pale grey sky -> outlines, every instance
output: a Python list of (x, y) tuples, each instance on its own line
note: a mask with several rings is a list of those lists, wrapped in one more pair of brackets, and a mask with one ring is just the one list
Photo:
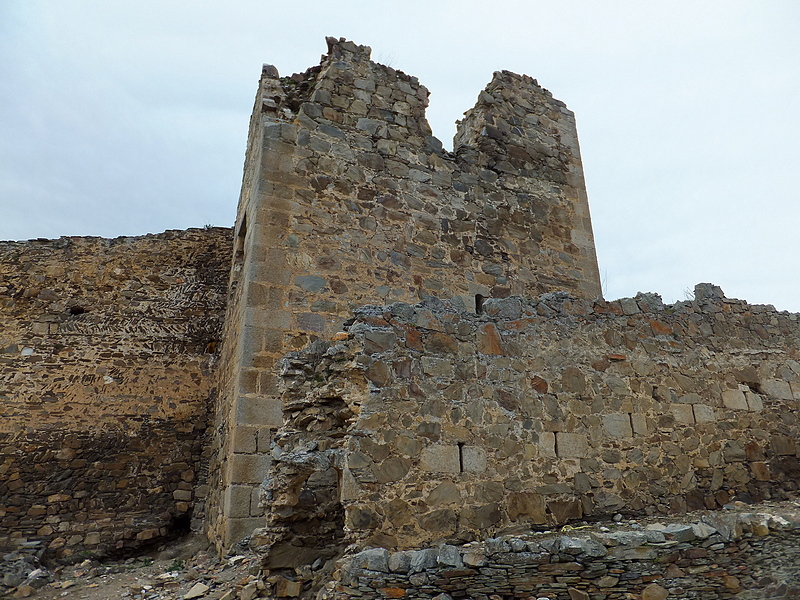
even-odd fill
[(172, 228), (232, 224), (239, 190), (249, 117), (262, 62), (274, 63), (284, 76), (318, 64), (328, 34), (373, 47), (373, 59), (417, 76), (432, 92), (428, 116), (435, 133), (449, 147), (456, 119), (472, 105), (494, 70), (507, 69), (535, 77), (576, 113), (600, 265), (607, 299), (653, 290), (673, 302), (702, 280), (720, 285), (728, 296), (800, 312), (800, 154), (795, 147), (800, 134), (800, 4), (795, 1), (576, 0), (540, 1), (407, 0), (378, 2), (363, 0), (273, 2), (263, 1), (140, 0), (126, 3), (103, 0), (1, 0), (0, 17), (0, 240), (70, 235), (137, 235)]

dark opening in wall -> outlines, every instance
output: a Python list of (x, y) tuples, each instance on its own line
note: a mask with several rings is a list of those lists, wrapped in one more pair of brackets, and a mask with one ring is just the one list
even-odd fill
[(464, 473), (464, 456), (463, 452), (464, 444), (463, 442), (460, 442), (456, 445), (458, 445), (459, 459), (459, 468), (460, 472)]
[(69, 307), (69, 314), (75, 316), (87, 313), (88, 311), (87, 309), (81, 306), (76, 306)]
[(476, 314), (480, 314), (482, 313), (483, 305), (485, 298), (484, 296), (480, 294), (476, 294), (475, 297), (475, 312)]

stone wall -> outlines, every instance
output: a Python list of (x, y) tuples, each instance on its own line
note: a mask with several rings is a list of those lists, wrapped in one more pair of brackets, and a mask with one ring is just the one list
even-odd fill
[(239, 344), (225, 388), (218, 430), (228, 432), (221, 453), (220, 519), (214, 527), (227, 544), (251, 530), (261, 513), (251, 495), (270, 463), (262, 448), (282, 420), (273, 363), (285, 353), (336, 333), (355, 306), (396, 301), (414, 302), (428, 296), (450, 299), (463, 310), (476, 310), (485, 298), (568, 290), (576, 297), (599, 298), (600, 285), (574, 115), (531, 77), (498, 71), (460, 124), (452, 154), (432, 134), (425, 115), (429, 92), (416, 78), (369, 60), (370, 48), (331, 38), (320, 66), (283, 78), (273, 66), (264, 66), (252, 118), (237, 223), (236, 277), (241, 288), (231, 314), (229, 345)]
[[(514, 298), (486, 300), (481, 315), (461, 312), (434, 298), (414, 306), (400, 303), (359, 309), (352, 324), (331, 343), (318, 343), (281, 361), (286, 425), (278, 432), (271, 452), (274, 462), (265, 486), (269, 525), (253, 541), (282, 556), (290, 548), (296, 562), (315, 555), (313, 524), (325, 533), (336, 528), (334, 510), (319, 511), (333, 493), (345, 515), (338, 535), (347, 542), (397, 549), (416, 548), (438, 542), (456, 543), (485, 538), (512, 528), (546, 528), (578, 519), (614, 514), (664, 514), (722, 506), (734, 497), (748, 501), (783, 497), (797, 489), (800, 380), (800, 316), (723, 297), (718, 287), (700, 284), (694, 301), (664, 306), (657, 295), (647, 294), (612, 302), (577, 299), (555, 292), (530, 300)], [(299, 533), (295, 524), (304, 514), (308, 528)]]
[(446, 544), (412, 551), (389, 552), (384, 548), (365, 550), (343, 561), (336, 583), (332, 581), (318, 599), (376, 599), (393, 598), (451, 600), (456, 597), (478, 600), (522, 598), (577, 600), (628, 598), (659, 600), (670, 598), (706, 600), (718, 599), (795, 598), (800, 594), (800, 569), (798, 565), (800, 524), (796, 503), (791, 507), (734, 507), (722, 512), (695, 515), (693, 520), (658, 522), (615, 522), (562, 532), (529, 532), (455, 546)]
[(216, 362), (226, 298), (231, 249), (231, 229), (209, 228), (116, 239), (68, 237), (58, 239), (0, 243), (0, 548), (38, 542), (53, 557), (66, 558), (84, 550), (98, 555), (127, 551), (168, 536), (202, 522), (208, 452), (206, 433), (209, 405), (214, 399), (213, 369)]

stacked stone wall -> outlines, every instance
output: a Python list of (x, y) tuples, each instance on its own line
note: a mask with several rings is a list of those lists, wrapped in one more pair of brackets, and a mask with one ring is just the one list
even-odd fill
[(724, 298), (716, 286), (698, 285), (696, 300), (665, 307), (653, 293), (612, 302), (579, 300), (563, 294), (547, 294), (529, 302), (514, 298), (487, 301), (482, 315), (459, 312), (439, 301), (362, 308), (340, 340), (290, 355), (282, 362), (287, 423), (276, 438), (266, 500), (274, 509), (259, 544), (281, 547), (292, 528), (282, 517), (315, 507), (302, 495), (316, 493), (309, 483), (331, 467), (338, 472), (338, 495), (345, 514), (345, 540), (401, 550), (441, 541), (471, 541), (513, 528), (545, 528), (583, 518), (596, 518), (613, 513), (664, 514), (721, 507), (735, 497), (747, 501), (786, 497), (797, 489), (800, 380), (800, 329), (798, 315)]
[(237, 251), (234, 265), (241, 290), (231, 313), (229, 345), (239, 343), (225, 388), (219, 428), (229, 434), (222, 448), (219, 531), (226, 544), (251, 530), (261, 513), (250, 494), (265, 475), (270, 460), (262, 449), (282, 422), (273, 364), (285, 353), (336, 333), (357, 305), (398, 301), (415, 302), (427, 296), (451, 299), (463, 310), (473, 310), (486, 298), (569, 290), (574, 296), (595, 299), (601, 293), (574, 114), (530, 77), (498, 71), (460, 124), (453, 153), (444, 150), (424, 118), (429, 92), (416, 78), (369, 60), (370, 48), (331, 38), (321, 64), (304, 73), (281, 78), (274, 67), (265, 65), (251, 122), (243, 185), (237, 217)]
[(99, 555), (132, 550), (183, 531), (202, 524), (209, 449), (206, 437), (209, 405), (214, 399), (213, 369), (217, 360), (226, 298), (231, 248), (231, 229), (207, 228), (130, 238), (68, 238), (0, 243), (0, 546), (5, 549), (34, 544), (56, 558), (68, 558), (84, 551)]
[(343, 561), (337, 580), (316, 597), (326, 599), (362, 598), (366, 600), (389, 598), (453, 600), (458, 598), (487, 599), (609, 600), (619, 598), (707, 600), (718, 599), (795, 598), (800, 592), (800, 568), (797, 562), (800, 533), (796, 502), (789, 506), (759, 507), (751, 512), (744, 506), (716, 513), (694, 514), (695, 520), (656, 522), (619, 522), (559, 532), (529, 532), (455, 546), (446, 544), (412, 551), (390, 552), (383, 548), (365, 550)]

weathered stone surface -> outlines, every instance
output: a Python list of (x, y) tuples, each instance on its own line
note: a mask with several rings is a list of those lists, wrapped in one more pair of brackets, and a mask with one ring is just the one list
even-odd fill
[(184, 600), (190, 600), (204, 596), (211, 588), (201, 582), (197, 582), (182, 596)]
[(731, 409), (738, 410), (748, 410), (748, 405), (744, 393), (738, 389), (733, 390), (726, 390), (722, 392), (722, 399), (724, 406)]
[(387, 550), (382, 548), (376, 548), (363, 551), (354, 556), (351, 563), (353, 567), (358, 568), (381, 572), (389, 572), (389, 554)]
[(652, 583), (646, 586), (642, 592), (642, 600), (665, 600), (669, 595), (669, 591), (658, 584)]
[(403, 551), (399, 552), (394, 552), (390, 554), (388, 564), (389, 569), (391, 572), (402, 573), (407, 573), (411, 570), (412, 560), (412, 553), (409, 551)]
[(435, 472), (459, 473), (460, 469), (459, 447), (454, 445), (449, 446), (445, 445), (433, 445), (423, 449), (420, 462), (420, 468), (426, 471)]
[(192, 490), (208, 484), (205, 473), (209, 454), (202, 454), (213, 387), (213, 367), (219, 360), (233, 237), (230, 228), (209, 228), (112, 239), (71, 237), (27, 242), (0, 242), (0, 454), (0, 550), (13, 551), (19, 540), (39, 541), (50, 559), (68, 560), (85, 551), (99, 557), (109, 552), (135, 552), (138, 547), (172, 534), (172, 521), (193, 515), (195, 528), (201, 528), (206, 505)]
[(560, 458), (583, 458), (587, 456), (588, 444), (585, 435), (565, 433), (556, 433), (557, 443), (557, 453)]

